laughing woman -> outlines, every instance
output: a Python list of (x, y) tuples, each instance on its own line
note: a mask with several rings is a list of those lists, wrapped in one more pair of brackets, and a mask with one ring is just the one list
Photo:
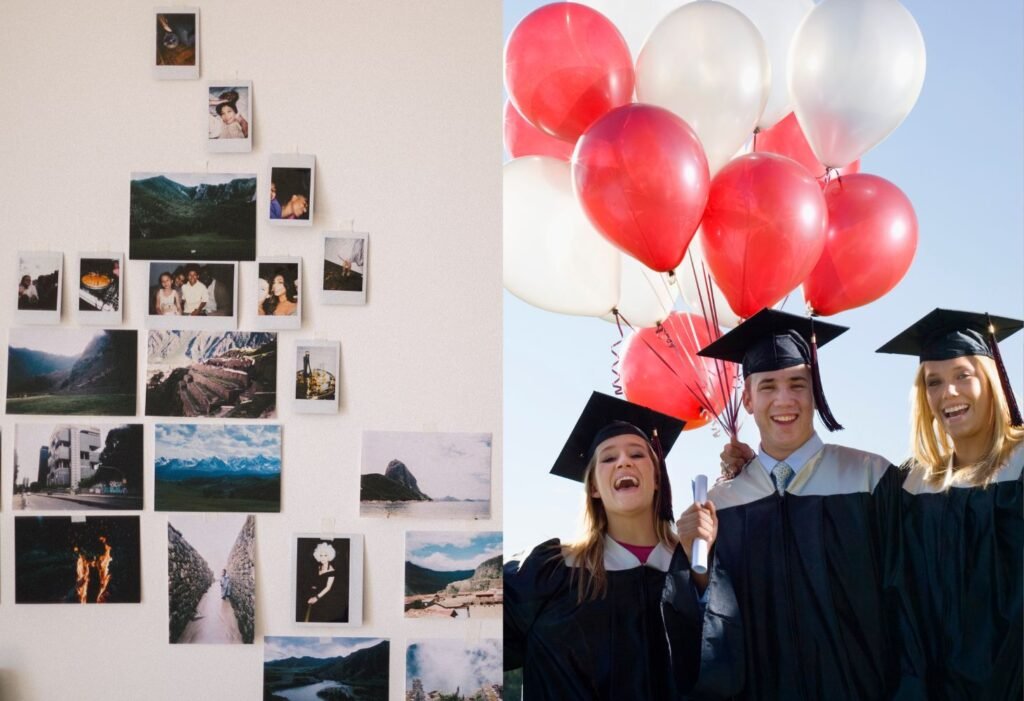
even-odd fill
[(981, 314), (936, 309), (878, 350), (920, 357), (912, 398), (912, 458), (903, 488), (898, 533), (892, 534), (900, 545), (899, 569), (893, 583), (903, 607), (901, 627), (905, 656), (903, 690), (909, 698), (993, 700), (1022, 699), (1022, 614), (1024, 527), (1021, 477), (1024, 466), (1024, 427), (996, 344), (1024, 327), (1021, 321)]
[[(554, 539), (537, 546), (527, 557), (507, 562), (504, 571), (504, 650), (506, 671), (522, 667), (524, 698), (559, 700), (666, 700), (675, 697), (677, 686), (671, 670), (669, 646), (661, 612), (661, 600), (668, 570), (681, 568), (682, 551), (672, 530), (671, 494), (665, 464), (658, 445), (668, 451), (681, 431), (683, 422), (607, 395), (593, 394), (551, 473), (585, 484), (584, 533), (580, 540), (566, 545)], [(690, 655), (695, 677), (699, 654)]]

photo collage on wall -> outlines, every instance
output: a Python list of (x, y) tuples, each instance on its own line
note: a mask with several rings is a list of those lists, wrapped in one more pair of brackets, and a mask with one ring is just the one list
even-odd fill
[[(315, 483), (317, 472), (335, 469), (327, 455), (321, 464), (289, 465), (285, 481), (285, 422), (290, 418), (330, 435), (349, 408), (343, 387), (342, 342), (318, 332), (345, 326), (312, 323), (318, 311), (342, 318), (351, 312), (329, 306), (366, 305), (369, 298), (369, 233), (324, 228), (331, 197), (318, 198), (317, 156), (309, 153), (262, 153), (260, 140), (274, 129), (268, 110), (256, 115), (256, 80), (215, 77), (198, 86), (181, 109), (195, 115), (194, 145), (175, 163), (142, 163), (127, 175), (127, 237), (116, 250), (17, 251), (13, 265), (19, 292), (9, 303), (16, 325), (9, 330), (5, 411), (13, 418), (13, 470), (0, 480), (11, 497), (15, 604), (139, 604), (167, 600), (167, 645), (263, 644), (266, 698), (329, 698), (384, 701), (390, 697), (390, 639), (358, 635), (366, 622), (364, 587), (374, 569), (403, 567), (401, 553), (372, 551), (367, 533), (382, 532), (385, 517), (439, 519), (452, 525), (441, 531), (413, 530), (405, 535), (405, 600), (390, 602), (396, 618), (446, 618), (445, 626), (465, 626), (469, 618), (501, 620), (500, 531), (458, 528), (458, 522), (490, 521), (492, 434), (368, 430), (361, 432), (361, 469), (345, 475), (347, 490), (324, 498), (357, 514), (359, 527), (323, 528), (319, 532), (283, 533), (273, 515), (287, 513), (286, 493)], [(493, 674), (496, 640), (461, 646), (426, 640), (406, 647), (411, 689), (427, 683), (449, 696), (465, 689), (500, 691), (501, 678)], [(154, 8), (141, 32), (151, 50), (153, 79), (198, 81), (202, 72), (199, 7)], [(258, 634), (257, 591), (271, 577), (290, 582), (291, 601), (261, 601), (289, 614), (285, 633), (302, 629), (309, 637)], [(143, 566), (158, 569), (140, 534), (154, 516), (166, 530), (166, 589), (142, 589)], [(261, 541), (289, 542), (291, 563), (256, 563), (257, 531)], [(269, 255), (301, 240), (309, 256)], [(206, 153), (218, 158), (217, 167), (195, 168)], [(64, 291), (66, 262), (73, 272), (70, 290)], [(403, 646), (415, 629), (396, 634)]]

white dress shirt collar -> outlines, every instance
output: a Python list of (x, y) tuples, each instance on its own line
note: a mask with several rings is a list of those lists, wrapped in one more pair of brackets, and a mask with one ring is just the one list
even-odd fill
[(758, 453), (759, 460), (770, 478), (774, 467), (781, 462), (785, 462), (793, 470), (794, 478), (807, 463), (813, 457), (823, 448), (824, 444), (815, 431), (808, 440), (783, 460), (778, 460), (765, 453), (762, 446)]

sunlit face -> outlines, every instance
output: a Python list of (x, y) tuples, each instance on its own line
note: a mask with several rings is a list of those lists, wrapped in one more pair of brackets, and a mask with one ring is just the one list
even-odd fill
[(990, 386), (973, 355), (940, 361), (924, 361), (923, 366), (923, 376), (929, 408), (955, 444), (966, 439), (987, 437), (993, 429), (993, 418), (994, 404)]
[(766, 453), (777, 459), (784, 459), (813, 436), (813, 416), (814, 408), (810, 368), (806, 365), (799, 365), (777, 371), (753, 373), (745, 380), (742, 398), (743, 404), (748, 413), (752, 414), (760, 433), (761, 445)]
[(657, 470), (646, 441), (637, 435), (625, 434), (607, 439), (599, 445), (595, 453), (596, 457), (594, 472), (591, 481), (592, 489), (591, 496), (601, 500), (609, 517), (620, 516), (633, 516), (651, 512), (657, 484)]
[(195, 285), (198, 280), (198, 272), (194, 270), (190, 270), (188, 273), (188, 280), (191, 285)]
[(222, 105), (219, 112), (221, 119), (226, 124), (230, 124), (235, 122), (237, 117), (237, 111), (229, 105)]
[(277, 274), (273, 279), (271, 290), (273, 295), (279, 297), (286, 294), (286, 285), (283, 276)]
[(166, 290), (171, 288), (172, 283), (172, 279), (170, 275), (165, 273), (160, 276), (160, 283), (162, 288)]

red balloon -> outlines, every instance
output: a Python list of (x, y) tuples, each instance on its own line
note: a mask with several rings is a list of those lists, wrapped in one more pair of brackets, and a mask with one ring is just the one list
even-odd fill
[(672, 312), (663, 324), (672, 346), (653, 328), (642, 328), (632, 334), (625, 345), (620, 365), (620, 374), (625, 395), (628, 400), (687, 421), (685, 430), (701, 427), (715, 418), (705, 411), (704, 405), (693, 396), (691, 390), (704, 396), (713, 407), (715, 415), (721, 413), (732, 390), (736, 376), (736, 365), (732, 363), (718, 363), (718, 373), (715, 360), (698, 356), (697, 352), (713, 340), (702, 315)]
[(541, 7), (525, 17), (511, 32), (505, 48), (505, 85), (511, 101), (527, 120), (546, 133), (573, 142), (595, 121), (610, 110), (631, 101), (635, 79), (631, 53), (621, 34), (605, 16), (589, 7), (572, 2), (560, 2)]
[(827, 217), (824, 195), (815, 178), (803, 167), (791, 159), (769, 153), (751, 153), (734, 159), (721, 169), (712, 181), (707, 205), (701, 227), (704, 254), (715, 281), (738, 316), (748, 318), (764, 307), (771, 307), (799, 285), (810, 273), (824, 249)]
[(828, 225), (824, 252), (803, 286), (808, 308), (815, 314), (830, 315), (867, 304), (881, 297), (896, 286), (909, 269), (915, 253), (918, 239), (918, 222), (911, 203), (905, 194), (891, 182), (872, 174), (855, 174), (832, 180), (824, 191), (828, 214)]
[(709, 170), (702, 146), (693, 130), (679, 117), (663, 108), (641, 104), (631, 104), (612, 111), (595, 123), (579, 140), (573, 158), (572, 170), (576, 194), (591, 222), (613, 244), (655, 271), (668, 272), (678, 266), (700, 222), (709, 192)]
[(571, 158), (575, 143), (562, 140), (548, 135), (540, 131), (524, 119), (510, 102), (506, 101), (504, 111), (503, 134), (505, 148), (512, 158), (534, 155), (548, 156), (567, 161)]
[[(815, 156), (796, 118), (795, 113), (791, 113), (772, 127), (756, 134), (754, 144), (756, 152), (768, 152), (792, 158), (809, 170), (821, 182), (823, 187), (826, 168)], [(860, 160), (856, 161), (838, 170), (839, 176), (860, 172)]]

